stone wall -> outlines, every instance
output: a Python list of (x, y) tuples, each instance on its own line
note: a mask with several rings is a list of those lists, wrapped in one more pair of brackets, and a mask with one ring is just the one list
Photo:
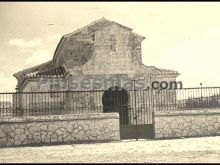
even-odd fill
[[(142, 61), (141, 56), (141, 46), (142, 38), (136, 36), (129, 30), (116, 24), (111, 24), (96, 30), (95, 32), (94, 51), (94, 57), (89, 60), (84, 66), (83, 64), (82, 72), (87, 75), (100, 74), (135, 74), (139, 69), (140, 65)], [(113, 52), (111, 49), (113, 43), (115, 50)]]
[(154, 118), (155, 134), (155, 138), (177, 138), (184, 137), (209, 136), (213, 136), (220, 135), (220, 113), (219, 109), (217, 110), (189, 110), (170, 112), (155, 112)]
[(13, 146), (29, 145), (38, 144), (48, 144), (69, 143), (73, 143), (91, 141), (111, 141), (120, 140), (119, 119), (118, 113), (98, 113), (96, 114), (89, 114), (59, 115), (49, 116), (31, 117), (15, 118), (8, 118), (1, 119), (0, 124), (0, 147)]

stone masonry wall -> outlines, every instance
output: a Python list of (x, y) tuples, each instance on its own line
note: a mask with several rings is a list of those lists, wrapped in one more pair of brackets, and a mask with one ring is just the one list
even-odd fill
[(49, 144), (68, 143), (72, 143), (90, 141), (111, 141), (120, 140), (119, 119), (118, 113), (98, 113), (96, 114), (87, 114), (61, 115), (32, 117), (28, 116), (23, 118), (19, 118), (15, 117), (6, 119), (6, 118), (0, 120), (0, 147), (13, 146), (29, 145), (38, 144)]
[[(95, 31), (94, 52), (94, 58), (92, 58), (84, 65), (83, 66), (83, 74), (90, 75), (95, 73), (96, 74), (135, 74), (136, 72), (140, 72), (138, 61), (140, 64), (142, 60), (141, 57), (141, 40), (135, 39), (138, 38), (134, 36), (130, 31), (119, 26), (115, 24), (114, 24), (107, 26)], [(111, 44), (113, 42), (115, 47), (115, 51), (111, 51)], [(115, 42), (111, 41), (111, 37), (115, 38)]]
[(186, 137), (207, 136), (213, 136), (220, 135), (220, 113), (218, 109), (218, 111), (210, 110), (202, 111), (194, 110), (190, 111), (188, 110), (184, 110), (186, 111), (178, 112), (172, 112), (168, 113), (162, 112), (155, 112), (154, 118), (155, 132), (155, 138), (175, 138)]

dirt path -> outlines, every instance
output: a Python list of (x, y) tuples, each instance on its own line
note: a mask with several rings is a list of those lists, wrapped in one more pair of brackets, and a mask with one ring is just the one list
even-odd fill
[(220, 163), (220, 136), (216, 137), (190, 138), (185, 139), (165, 140), (141, 140), (137, 141), (133, 140), (128, 140), (124, 141), (107, 143), (85, 144), (62, 145), (56, 146), (32, 147), (4, 148), (2, 148), (0, 154), (0, 163), (60, 163), (98, 163), (102, 162), (107, 163), (118, 163), (116, 162), (125, 163), (166, 162), (205, 163), (205, 162), (212, 163)]

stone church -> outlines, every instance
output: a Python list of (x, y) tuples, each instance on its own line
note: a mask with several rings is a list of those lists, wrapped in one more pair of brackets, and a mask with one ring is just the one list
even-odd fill
[[(14, 74), (18, 82), (16, 88), (17, 92), (34, 92), (39, 91), (38, 85), (39, 81), (42, 77), (48, 77), (57, 80), (71, 80), (76, 79), (80, 81), (84, 79), (95, 80), (105, 80), (107, 79), (116, 80), (116, 85), (108, 84), (100, 90), (107, 90), (113, 89), (117, 86), (123, 90), (123, 85), (121, 88), (119, 81), (126, 79), (135, 80), (135, 78), (143, 78), (144, 86), (143, 91), (153, 81), (175, 81), (179, 73), (173, 70), (161, 69), (154, 66), (148, 66), (142, 63), (142, 54), (141, 45), (145, 37), (136, 33), (130, 28), (110, 20), (102, 18), (94, 22), (71, 33), (64, 35), (61, 39), (54, 53), (53, 59), (40, 65), (20, 71)], [(91, 97), (91, 94), (80, 98), (84, 101), (83, 105), (94, 105), (102, 107), (103, 105), (103, 98), (106, 94), (105, 92), (97, 99), (87, 99), (84, 97)], [(72, 105), (76, 96), (66, 94), (63, 98), (64, 108), (70, 108)], [(79, 88), (71, 89), (71, 85), (68, 85), (67, 91), (92, 91), (99, 90), (92, 87), (84, 88), (79, 84)], [(54, 91), (49, 81), (41, 84), (40, 90), (41, 92)], [(100, 107), (100, 111), (104, 110)], [(132, 92), (129, 96), (132, 97)], [(57, 90), (62, 89), (58, 87)]]

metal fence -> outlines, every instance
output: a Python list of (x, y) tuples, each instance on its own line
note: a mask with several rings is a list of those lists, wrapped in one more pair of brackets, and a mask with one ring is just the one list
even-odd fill
[(101, 91), (76, 91), (72, 92), (66, 91), (52, 91), (50, 92), (33, 92), (11, 93), (0, 93), (0, 117), (13, 116), (33, 116), (56, 115), (68, 114), (85, 113), (96, 113), (100, 112), (101, 108), (100, 104), (95, 105), (91, 103), (93, 98), (98, 100), (98, 96), (103, 92)]
[[(220, 87), (205, 87), (201, 88), (190, 88), (166, 90), (130, 90), (125, 93), (119, 97), (117, 93), (113, 95), (106, 95), (104, 100), (104, 93), (107, 92), (103, 90), (95, 91), (79, 91), (37, 92), (9, 93), (0, 93), (0, 117), (15, 116), (28, 116), (51, 115), (73, 114), (86, 113), (101, 113), (105, 109), (115, 107), (128, 107), (125, 108), (128, 112), (130, 116), (138, 112), (149, 113), (153, 111), (168, 111), (177, 110), (181, 111), (194, 110), (213, 109), (218, 110), (220, 107)], [(115, 108), (115, 111), (119, 110), (124, 109), (122, 108)], [(123, 101), (123, 98), (128, 100), (127, 101)], [(119, 103), (115, 103), (117, 99)]]
[[(215, 109), (215, 110), (220, 108), (220, 87), (205, 87), (201, 88), (187, 88), (172, 90), (161, 90), (156, 92), (156, 93), (160, 93), (159, 96), (155, 96), (156, 100), (154, 104), (154, 109), (155, 111), (160, 110), (164, 111), (169, 110), (200, 110), (207, 109), (205, 110), (211, 109)], [(168, 98), (172, 98), (175, 94), (175, 99), (172, 100)], [(167, 99), (169, 100), (167, 102), (166, 98)]]

